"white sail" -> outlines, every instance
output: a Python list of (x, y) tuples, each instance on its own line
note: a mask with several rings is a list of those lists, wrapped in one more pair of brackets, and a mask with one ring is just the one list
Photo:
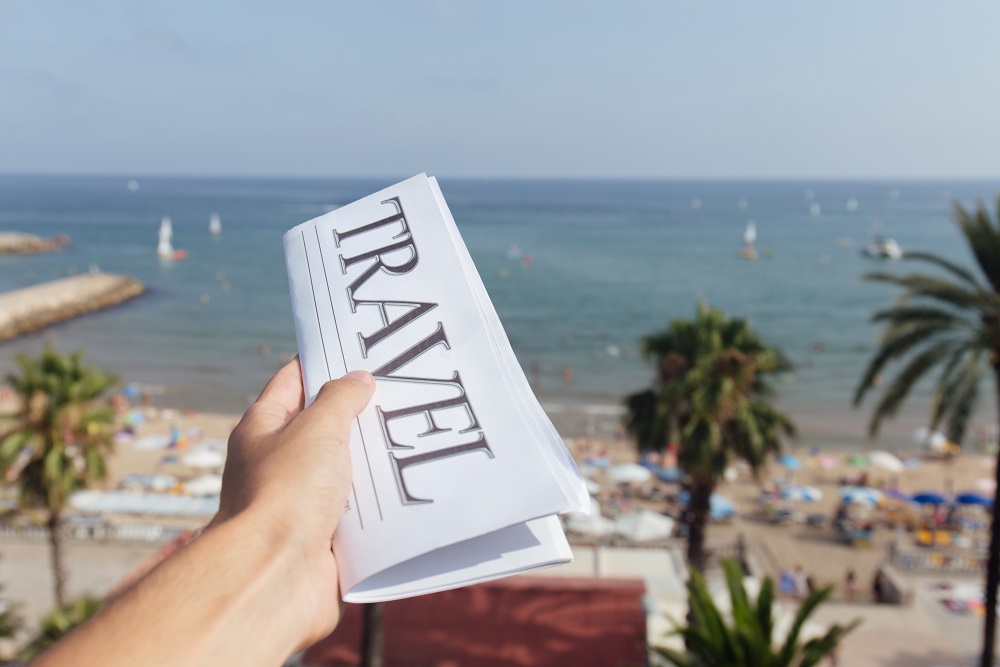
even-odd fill
[(164, 216), (161, 221), (159, 232), (159, 241), (157, 249), (157, 255), (162, 258), (171, 258), (174, 254), (174, 249), (172, 245), (172, 223), (170, 217)]
[(748, 246), (752, 245), (755, 243), (757, 236), (756, 230), (756, 226), (754, 221), (748, 221), (743, 237), (743, 243)]
[(212, 213), (210, 217), (209, 228), (210, 234), (213, 236), (217, 236), (221, 235), (222, 229), (220, 217), (217, 213)]

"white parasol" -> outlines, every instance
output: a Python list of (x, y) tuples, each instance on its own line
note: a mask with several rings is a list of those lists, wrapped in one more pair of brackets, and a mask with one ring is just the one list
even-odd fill
[(616, 484), (633, 483), (641, 483), (652, 479), (652, 472), (648, 469), (636, 463), (624, 463), (610, 467), (607, 472), (608, 478), (611, 482)]
[(632, 541), (641, 542), (668, 538), (672, 533), (675, 523), (673, 518), (645, 509), (621, 516), (614, 522), (614, 532)]

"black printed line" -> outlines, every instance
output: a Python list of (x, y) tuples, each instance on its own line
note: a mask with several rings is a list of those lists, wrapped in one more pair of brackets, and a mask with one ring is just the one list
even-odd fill
[(310, 277), (310, 284), (312, 291), (317, 324), (320, 334), (320, 338), (326, 366), (328, 379), (331, 379), (331, 373), (328, 356), (325, 344), (325, 337), (323, 334), (323, 329), (321, 320), (318, 309), (318, 302), (316, 297), (315, 286), (312, 276), (311, 265), (309, 261), (309, 255), (307, 246), (304, 237), (304, 229), (302, 232), (302, 238), (307, 266), (307, 270)]
[[(314, 229), (316, 233), (317, 240), (324, 276), (326, 280), (331, 309), (331, 313), (337, 335), (337, 340), (341, 341), (338, 324), (333, 301), (332, 290), (325, 264), (325, 259), (319, 235), (319, 229), (317, 225)], [(362, 442), (362, 445), (371, 482), (373, 495), (375, 500), (380, 519), (384, 521), (372, 470), (367, 446), (361, 426), (360, 421), (360, 417), (355, 417), (358, 428), (358, 432)], [(341, 345), (341, 352), (345, 370), (347, 367), (346, 355)]]
[[(318, 309), (318, 304), (313, 277), (309, 260), (308, 248), (304, 236), (304, 229), (302, 232), (302, 240), (307, 266), (307, 270), (315, 308), (317, 325), (320, 332), (320, 338), (322, 346), (327, 373), (327, 378), (332, 379), (327, 352), (325, 344), (325, 337), (323, 336), (321, 320)], [(361, 529), (364, 530), (362, 514), (358, 506), (356, 493), (352, 482), (352, 491), (354, 491), (355, 501), (355, 511), (358, 516)], [(320, 248), (321, 258), (322, 260), (322, 252)]]

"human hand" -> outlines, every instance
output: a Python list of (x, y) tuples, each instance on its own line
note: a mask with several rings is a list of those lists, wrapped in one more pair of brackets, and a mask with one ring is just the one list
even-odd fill
[(274, 376), (231, 434), (218, 515), (213, 525), (237, 516), (251, 516), (254, 524), (265, 526), (260, 535), (268, 535), (274, 529), (280, 541), (294, 552), (295, 565), (289, 569), (289, 608), (305, 611), (306, 645), (327, 635), (338, 623), (340, 614), (337, 565), (331, 549), (331, 540), (344, 510), (351, 486), (351, 466), (348, 446), (351, 420), (368, 404), (375, 387), (371, 374), (358, 370), (323, 386), (312, 406), (303, 410), (304, 396), (299, 360), (295, 358)]

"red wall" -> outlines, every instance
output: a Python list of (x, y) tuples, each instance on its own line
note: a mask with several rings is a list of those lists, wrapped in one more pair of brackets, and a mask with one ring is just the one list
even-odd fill
[[(386, 667), (524, 666), (561, 665), (608, 667), (645, 664), (646, 622), (641, 600), (645, 590), (641, 579), (584, 579), (523, 576), (387, 603), (383, 607), (384, 655)], [(306, 666), (359, 665), (362, 621), (361, 606), (348, 605), (344, 620), (331, 636), (310, 648), (304, 657)]]

